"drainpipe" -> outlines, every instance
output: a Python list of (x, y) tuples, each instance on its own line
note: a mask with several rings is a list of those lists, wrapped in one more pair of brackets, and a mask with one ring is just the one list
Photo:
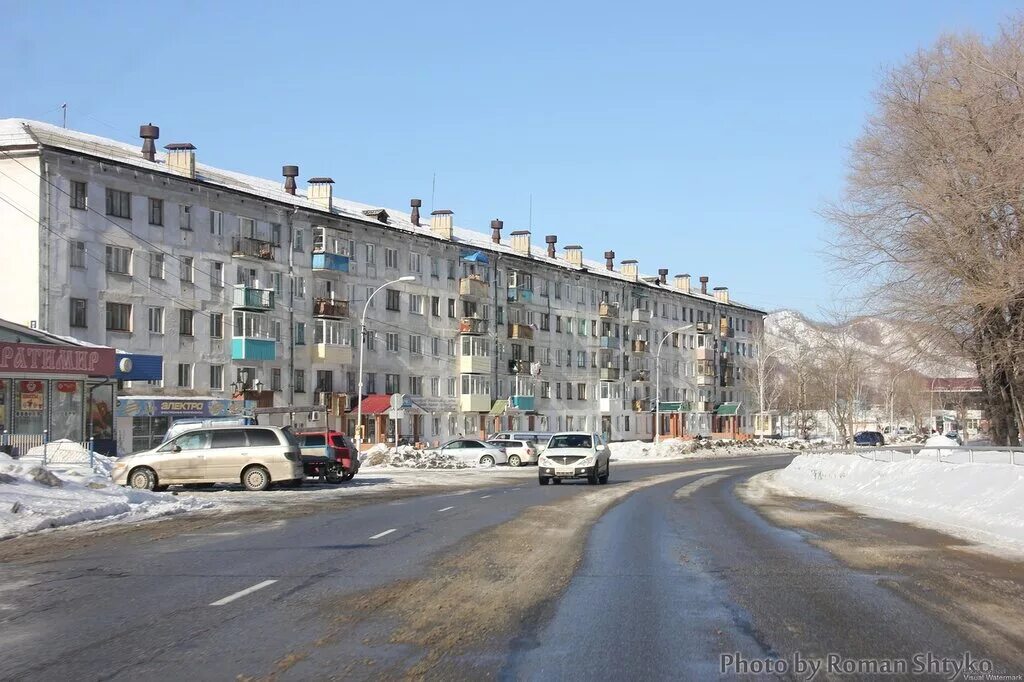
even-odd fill
[(43, 293), (39, 324), (40, 328), (44, 330), (51, 330), (49, 317), (51, 308), (49, 301), (52, 269), (51, 260), (51, 245), (52, 241), (49, 232), (52, 228), (51, 217), (52, 190), (50, 176), (49, 162), (44, 162), (41, 183), (45, 189), (45, 228), (42, 232), (45, 240), (45, 249), (44, 268), (41, 274), (43, 279)]
[[(492, 297), (494, 312), (493, 338), (492, 363), (492, 378), (491, 397), (493, 405), (497, 395), (498, 375), (498, 350), (499, 340), (497, 318), (497, 311), (499, 302), (508, 297), (499, 297), (499, 292), (498, 267), (501, 261), (501, 254), (496, 254), (491, 276), (492, 282)], [(502, 307), (507, 309), (507, 305)], [(490, 418), (489, 413), (488, 409), (488, 418)]]
[[(288, 239), (288, 263), (289, 285), (287, 309), (288, 315), (288, 379), (289, 390), (288, 395), (288, 404), (294, 406), (294, 388), (295, 366), (294, 358), (295, 346), (295, 321), (293, 300), (295, 284), (294, 271), (294, 217), (297, 212), (297, 207), (293, 207), (291, 211), (285, 211)], [(294, 423), (294, 413), (289, 413), (289, 421)]]

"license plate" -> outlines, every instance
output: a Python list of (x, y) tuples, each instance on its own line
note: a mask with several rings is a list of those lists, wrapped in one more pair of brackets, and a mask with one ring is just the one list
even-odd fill
[(573, 468), (555, 468), (555, 474), (561, 476), (572, 476), (575, 472)]

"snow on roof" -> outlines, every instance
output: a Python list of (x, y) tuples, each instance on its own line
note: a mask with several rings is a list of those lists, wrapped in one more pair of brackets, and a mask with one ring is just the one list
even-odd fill
[[(0, 147), (40, 145), (98, 157), (152, 171), (181, 175), (167, 167), (164, 154), (158, 153), (155, 161), (149, 161), (141, 156), (141, 144), (131, 144), (63, 128), (44, 122), (13, 118), (0, 120)], [(315, 212), (326, 212), (323, 206), (309, 199), (301, 189), (294, 195), (286, 193), (281, 182), (216, 168), (195, 162), (196, 180), (250, 194), (280, 203), (297, 206)], [(531, 245), (529, 259), (575, 271), (581, 271), (647, 288), (666, 291), (706, 302), (716, 302), (715, 296), (692, 291), (684, 293), (670, 285), (660, 285), (646, 278), (658, 279), (656, 275), (642, 276), (636, 281), (620, 272), (606, 269), (604, 261), (584, 260), (582, 270), (565, 259), (548, 257), (540, 244), (535, 248)], [(431, 231), (429, 224), (418, 226), (412, 224), (409, 214), (404, 211), (333, 197), (331, 213), (363, 223), (381, 223), (367, 218), (367, 211), (386, 210), (390, 227), (429, 238), (441, 239)], [(526, 257), (506, 243), (495, 244), (487, 234), (456, 226), (453, 230), (453, 242), (464, 244), (469, 247), (521, 257)], [(728, 306), (765, 314), (757, 308), (730, 300)], [(439, 209), (435, 214), (449, 209)]]

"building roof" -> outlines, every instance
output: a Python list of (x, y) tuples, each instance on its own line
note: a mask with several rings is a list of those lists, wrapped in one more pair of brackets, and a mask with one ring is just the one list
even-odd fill
[(391, 396), (388, 394), (370, 394), (363, 398), (361, 402), (361, 411), (363, 415), (373, 415), (387, 412), (390, 408), (390, 402)]
[[(42, 146), (104, 159), (149, 171), (184, 177), (179, 173), (167, 167), (163, 154), (157, 153), (156, 161), (149, 161), (141, 156), (141, 142), (130, 144), (37, 121), (13, 118), (0, 120), (0, 148)], [(299, 189), (294, 196), (284, 190), (283, 180), (271, 180), (215, 168), (196, 161), (195, 166), (195, 181), (237, 191), (279, 203), (299, 207), (315, 213), (326, 213), (326, 208), (310, 199)], [(619, 271), (607, 270), (603, 261), (584, 259), (582, 269), (596, 275), (636, 286), (662, 290), (705, 302), (716, 303), (715, 296), (697, 291), (683, 292), (670, 285), (645, 280), (643, 275), (636, 282)], [(455, 226), (453, 230), (453, 242), (497, 253), (525, 257), (506, 243), (493, 244), (489, 234)], [(364, 212), (383, 208), (335, 197), (332, 202), (331, 214), (365, 224), (382, 224), (368, 219)], [(407, 212), (387, 208), (389, 227), (428, 238), (442, 239), (431, 231), (429, 224), (413, 225)], [(547, 257), (543, 245), (531, 245), (530, 259), (578, 272), (579, 268), (571, 264), (563, 257)], [(728, 306), (764, 315), (765, 311), (731, 300)], [(452, 213), (447, 209), (439, 209), (432, 214)], [(636, 262), (624, 259), (623, 263)]]

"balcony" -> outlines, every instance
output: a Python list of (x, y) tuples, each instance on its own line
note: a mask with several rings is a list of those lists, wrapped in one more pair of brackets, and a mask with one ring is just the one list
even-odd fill
[(735, 338), (735, 328), (728, 325), (728, 319), (723, 319), (720, 325), (720, 336), (723, 338)]
[(508, 370), (510, 374), (530, 375), (531, 371), (531, 363), (526, 360), (518, 359), (520, 360), (508, 360)]
[(714, 385), (715, 376), (699, 375), (695, 379), (695, 385), (699, 387), (710, 387)]
[(275, 292), (272, 290), (253, 288), (242, 285), (235, 285), (233, 292), (233, 296), (232, 307), (236, 309), (259, 311), (266, 311), (274, 309), (275, 299)]
[(620, 341), (618, 338), (609, 336), (601, 336), (599, 340), (599, 347), (603, 349), (615, 350), (620, 348)]
[(696, 333), (701, 334), (712, 334), (713, 328), (711, 322), (700, 321), (695, 323), (695, 329)]
[(702, 347), (695, 348), (695, 359), (701, 361), (713, 361), (715, 357), (715, 353), (714, 349), (707, 346)]
[(634, 308), (631, 312), (630, 317), (630, 322), (636, 324), (645, 324), (650, 323), (652, 316), (651, 311), (638, 308)]
[(312, 358), (313, 362), (324, 363), (331, 365), (351, 365), (353, 360), (353, 351), (350, 345), (326, 343), (316, 343), (311, 346)]
[(488, 321), (483, 319), (475, 318), (461, 318), (459, 324), (459, 328), (458, 330), (460, 334), (468, 334), (481, 335), (487, 333), (488, 325)]
[(508, 338), (513, 339), (520, 339), (533, 340), (533, 328), (527, 325), (519, 323), (508, 324)]
[(491, 407), (491, 399), (489, 394), (463, 394), (459, 396), (459, 408), (460, 412), (488, 412)]
[(634, 399), (631, 403), (631, 408), (633, 412), (647, 412), (650, 408), (648, 399)]
[(328, 252), (314, 252), (312, 256), (312, 269), (316, 272), (326, 272), (345, 273), (349, 272), (349, 258), (347, 255)]
[(316, 298), (314, 301), (314, 317), (338, 319), (348, 318), (350, 311), (348, 301), (325, 298)]
[(695, 412), (713, 412), (713, 403), (706, 401), (700, 401), (695, 404)]
[(634, 382), (646, 382), (650, 381), (650, 371), (646, 369), (642, 369), (633, 371), (631, 375), (631, 380)]
[(522, 288), (524, 287), (509, 285), (507, 292), (507, 301), (512, 304), (523, 304), (532, 302), (533, 290)]
[(267, 360), (272, 361), (276, 359), (276, 342), (272, 339), (265, 339), (238, 337), (232, 338), (232, 360), (263, 361)]
[(618, 381), (620, 376), (620, 371), (618, 368), (609, 367), (600, 368), (600, 381)]
[(599, 317), (603, 319), (619, 319), (619, 303), (604, 301), (599, 304)]
[(463, 355), (459, 357), (459, 372), (471, 374), (490, 374), (492, 367), (491, 357), (482, 355)]
[(525, 412), (532, 412), (535, 408), (535, 396), (515, 395), (517, 396), (511, 396), (509, 402), (509, 407), (513, 409)]
[(249, 237), (234, 237), (232, 241), (232, 257), (239, 257), (252, 258), (267, 261), (272, 261), (276, 260), (276, 246), (271, 242)]
[(647, 353), (649, 350), (649, 345), (648, 341), (641, 339), (634, 339), (631, 343), (631, 351), (634, 353)]
[(613, 404), (616, 404), (620, 402), (619, 399), (611, 398), (599, 398), (599, 411), (602, 413), (611, 413)]
[(276, 341), (274, 337), (271, 318), (266, 313), (235, 310), (233, 314), (233, 333), (231, 343), (232, 360), (276, 360)]
[(460, 297), (473, 300), (485, 300), (489, 298), (489, 283), (478, 277), (471, 276), (459, 279), (459, 293)]

